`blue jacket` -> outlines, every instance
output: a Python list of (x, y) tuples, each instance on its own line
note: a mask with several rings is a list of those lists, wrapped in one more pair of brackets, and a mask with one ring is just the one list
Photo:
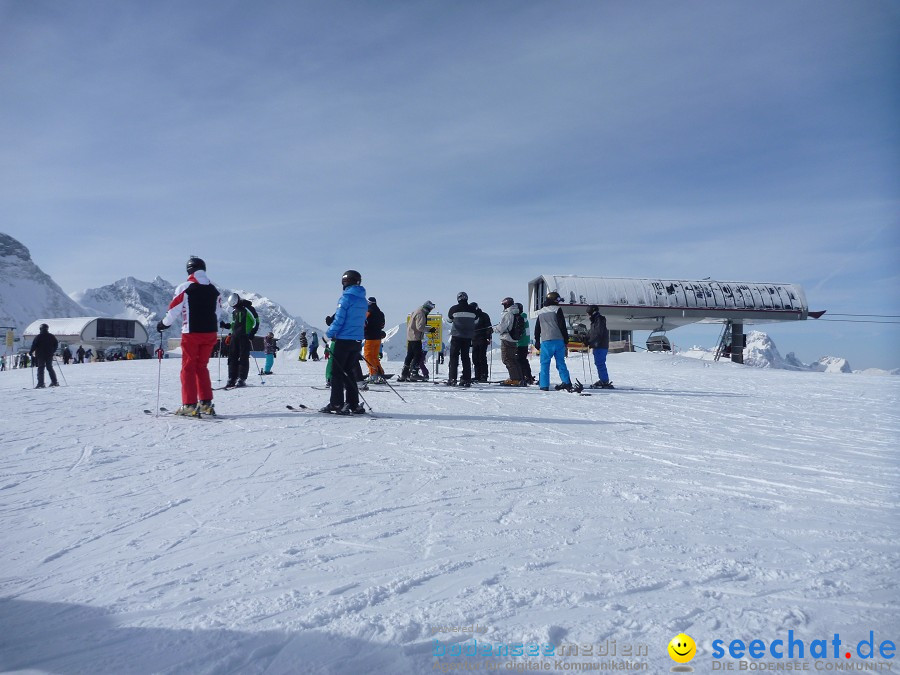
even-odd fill
[(334, 316), (334, 320), (326, 333), (326, 337), (333, 339), (352, 340), (362, 340), (364, 335), (364, 328), (368, 307), (368, 303), (365, 288), (360, 285), (346, 287), (340, 299)]

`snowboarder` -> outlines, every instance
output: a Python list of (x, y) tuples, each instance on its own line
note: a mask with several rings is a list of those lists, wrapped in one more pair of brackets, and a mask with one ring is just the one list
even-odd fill
[(228, 360), (228, 380), (224, 388), (241, 387), (246, 386), (246, 380), (249, 373), (249, 361), (252, 348), (252, 341), (259, 327), (259, 321), (258, 314), (251, 301), (242, 298), (236, 293), (232, 293), (228, 299), (228, 306), (232, 308), (232, 322), (221, 321), (219, 327), (231, 330), (230, 341), (230, 350)]
[(609, 346), (609, 333), (605, 317), (600, 312), (598, 306), (592, 305), (587, 309), (591, 324), (588, 334), (588, 345), (592, 351), (599, 378), (592, 386), (598, 388), (614, 389), (613, 385), (609, 378), (606, 362)]
[(551, 359), (555, 359), (556, 366), (561, 379), (561, 384), (556, 386), (556, 390), (573, 390), (569, 373), (566, 364), (566, 346), (569, 340), (569, 335), (562, 309), (559, 305), (560, 296), (555, 290), (546, 294), (543, 308), (537, 312), (534, 334), (534, 348), (540, 351), (540, 367), (539, 383), (541, 391), (549, 391), (549, 371)]
[(308, 340), (307, 336), (306, 331), (301, 331), (300, 338), (300, 350), (298, 359), (303, 362), (307, 361), (308, 345)]
[(476, 381), (483, 382), (487, 382), (489, 378), (489, 372), (487, 356), (487, 351), (492, 339), (492, 323), (489, 315), (479, 308), (477, 303), (470, 303), (476, 314), (476, 318), (474, 336), (472, 342), (472, 358), (474, 369), (474, 376)]
[(384, 336), (385, 317), (383, 311), (379, 308), (375, 297), (369, 297), (364, 333), (365, 338), (363, 356), (369, 371), (368, 383), (385, 384), (384, 372), (380, 364), (379, 355), (382, 340)]
[(262, 375), (271, 375), (274, 361), (277, 355), (276, 352), (280, 349), (277, 345), (277, 340), (274, 336), (273, 332), (270, 330), (264, 338), (264, 349), (266, 356), (264, 368)]
[(530, 343), (530, 323), (527, 315), (524, 311), (522, 303), (516, 303), (520, 313), (524, 320), (524, 329), (520, 338), (517, 343), (516, 356), (522, 371), (523, 381), (528, 385), (532, 385), (536, 382), (532, 373), (528, 354)]
[(462, 379), (458, 382), (462, 386), (470, 386), (472, 379), (472, 367), (470, 355), (473, 339), (475, 335), (477, 318), (476, 309), (469, 303), (467, 293), (463, 291), (457, 294), (457, 304), (448, 310), (447, 317), (451, 324), (450, 335), (451, 335), (447, 386), (453, 386), (457, 384), (458, 365), (461, 358), (462, 364)]
[(428, 300), (411, 313), (407, 326), (407, 352), (400, 376), (397, 381), (403, 382), (410, 381), (410, 373), (417, 366), (422, 353), (422, 340), (426, 332), (432, 332), (435, 328), (427, 326), (427, 316), (435, 307), (434, 303)]
[(309, 357), (312, 361), (316, 362), (320, 360), (320, 358), (318, 354), (319, 340), (317, 333), (313, 332), (310, 340), (309, 347)]
[(509, 378), (502, 383), (506, 386), (524, 386), (521, 369), (517, 357), (517, 345), (520, 334), (513, 332), (520, 312), (512, 297), (506, 297), (501, 302), (504, 309), (499, 322), (493, 329), (500, 336), (501, 352), (502, 363), (507, 367)]
[(166, 314), (157, 324), (157, 331), (161, 333), (171, 326), (178, 317), (182, 322), (182, 337), (181, 341), (182, 357), (181, 377), (182, 391), (182, 405), (175, 413), (179, 415), (196, 416), (200, 414), (215, 415), (212, 390), (207, 364), (217, 337), (217, 318), (224, 309), (218, 289), (209, 279), (206, 273), (206, 263), (200, 258), (191, 255), (186, 264), (187, 280), (178, 286)]
[(359, 393), (353, 372), (354, 363), (358, 366), (361, 351), (367, 305), (366, 295), (360, 273), (354, 270), (348, 270), (341, 277), (343, 292), (326, 334), (332, 341), (332, 381), (330, 401), (320, 412), (339, 414), (361, 414), (366, 412), (359, 402)]
[(50, 386), (53, 387), (59, 386), (53, 366), (53, 360), (55, 352), (58, 346), (58, 341), (56, 337), (50, 333), (48, 324), (42, 323), (39, 328), (39, 334), (35, 337), (29, 350), (29, 355), (33, 360), (33, 364), (37, 366), (37, 384), (34, 388), (44, 388), (44, 370), (46, 369), (49, 374), (51, 382)]

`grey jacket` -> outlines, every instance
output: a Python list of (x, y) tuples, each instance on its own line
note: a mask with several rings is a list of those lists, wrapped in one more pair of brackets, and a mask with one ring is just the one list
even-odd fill
[(514, 305), (512, 305), (503, 311), (498, 325), (494, 326), (494, 331), (500, 334), (500, 339), (504, 341), (515, 343), (518, 341), (510, 336), (510, 331), (513, 326), (514, 317), (520, 313), (518, 307)]
[(558, 305), (548, 305), (537, 312), (534, 331), (534, 338), (536, 343), (541, 341), (550, 340), (563, 340), (568, 343), (569, 336), (562, 310)]

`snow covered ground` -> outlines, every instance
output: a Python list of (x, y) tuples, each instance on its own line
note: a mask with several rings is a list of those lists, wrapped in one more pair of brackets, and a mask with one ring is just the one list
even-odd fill
[[(548, 663), (546, 672), (568, 672), (572, 663), (608, 663), (600, 648), (616, 649), (615, 660), (647, 664), (648, 672), (668, 672), (667, 642), (682, 630), (697, 640), (696, 672), (712, 671), (712, 640), (786, 639), (789, 630), (808, 642), (839, 633), (846, 646), (875, 634), (876, 641), (900, 638), (898, 574), (899, 379), (768, 370), (659, 354), (611, 355), (610, 374), (625, 389), (586, 396), (492, 387), (461, 390), (422, 384), (397, 384), (406, 404), (388, 390), (364, 394), (382, 418), (345, 418), (288, 411), (285, 404), (321, 407), (324, 363), (299, 363), (282, 352), (265, 384), (216, 394), (221, 422), (146, 416), (156, 402), (158, 361), (120, 362), (66, 367), (67, 387), (34, 391), (29, 370), (0, 373), (0, 533), (0, 671), (61, 673), (426, 673), (464, 666), (485, 671)], [(552, 646), (553, 658), (484, 656), (487, 646)], [(162, 405), (177, 406), (179, 359), (162, 361)], [(562, 646), (597, 645), (592, 655), (557, 657)], [(569, 368), (584, 381), (582, 361), (576, 356)]]

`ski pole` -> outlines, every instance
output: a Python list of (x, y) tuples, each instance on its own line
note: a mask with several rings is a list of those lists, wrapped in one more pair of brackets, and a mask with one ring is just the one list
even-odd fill
[(488, 343), (488, 347), (490, 351), (489, 376), (487, 380), (492, 381), (492, 363), (493, 357), (492, 340)]
[(222, 341), (222, 336), (221, 333), (218, 337), (217, 361), (218, 369), (218, 373), (217, 382), (220, 383), (221, 381), (221, 363)]
[(60, 373), (63, 379), (65, 386), (68, 386), (68, 384), (64, 374), (61, 366), (54, 355), (53, 357), (53, 361), (58, 367)]
[(31, 373), (32, 383), (32, 387), (33, 389), (35, 385), (34, 372), (34, 365), (33, 358), (30, 363), (31, 363)]
[(582, 353), (583, 377), (584, 376), (585, 377), (585, 381), (589, 381), (588, 380), (586, 365), (586, 354), (587, 353), (583, 352)]
[[(385, 384), (387, 384), (392, 391), (405, 403), (408, 402), (391, 386), (389, 381), (385, 379)], [(368, 364), (370, 368), (374, 367), (366, 358), (363, 353), (363, 360)], [(376, 367), (376, 371), (378, 370)]]
[(163, 334), (164, 333), (160, 332), (160, 346), (157, 354), (158, 358), (158, 370), (157, 393), (156, 417), (160, 416), (159, 415), (160, 392), (161, 372), (161, 365), (164, 354), (163, 347)]
[(261, 384), (265, 384), (265, 381), (262, 376), (262, 373), (259, 367), (258, 362), (252, 351), (252, 339), (248, 338), (250, 342), (250, 348), (249, 355), (253, 358), (256, 369), (261, 381)]

